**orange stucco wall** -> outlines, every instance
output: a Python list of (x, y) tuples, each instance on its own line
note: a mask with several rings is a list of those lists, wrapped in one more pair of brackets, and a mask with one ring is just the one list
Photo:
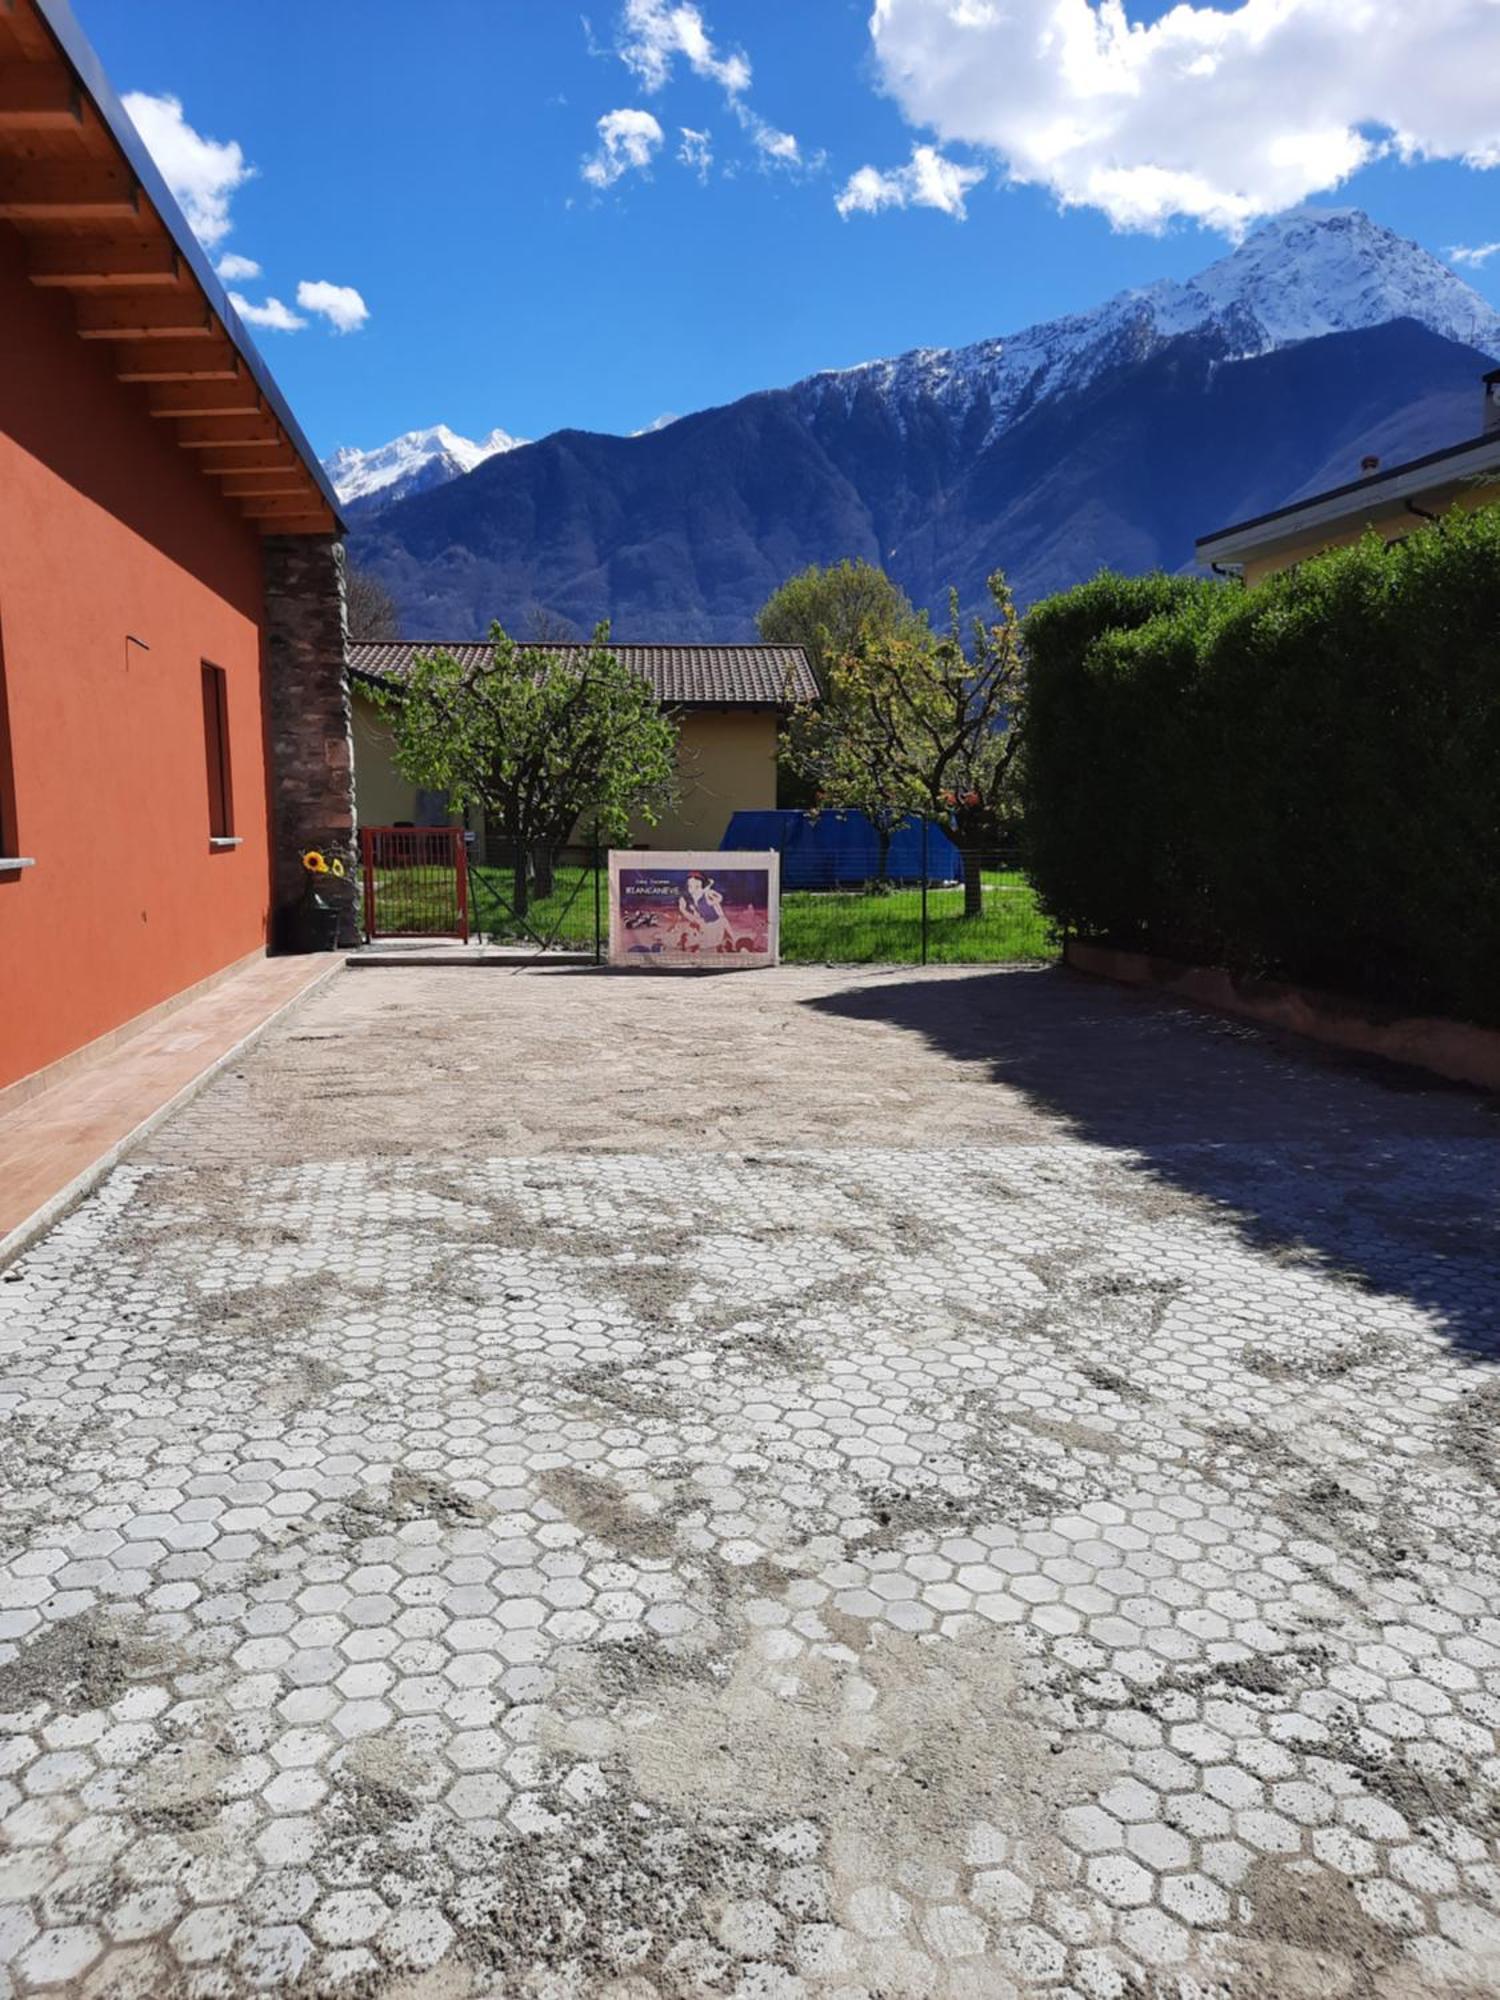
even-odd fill
[[(263, 594), (259, 539), (176, 445), (173, 425), (150, 418), (142, 392), (115, 382), (105, 344), (79, 341), (68, 300), (25, 282), (15, 235), (0, 224), (0, 655), (15, 798), (0, 851), (34, 857), (35, 867), (0, 875), (0, 1087), (43, 1067), (265, 943), (269, 885), (261, 640)], [(237, 849), (211, 852), (201, 682), (204, 660), (226, 672)]]

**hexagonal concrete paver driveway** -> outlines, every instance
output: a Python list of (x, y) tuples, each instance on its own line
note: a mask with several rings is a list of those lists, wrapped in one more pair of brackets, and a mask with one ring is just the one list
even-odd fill
[(1050, 973), (851, 976), (809, 971), (702, 981), (400, 970), (346, 974), (183, 1112), (0, 1283), (0, 1994), (522, 1996), (526, 2000), (1063, 1995), (1397, 1996), (1500, 1993), (1498, 1134), (1490, 1107)]

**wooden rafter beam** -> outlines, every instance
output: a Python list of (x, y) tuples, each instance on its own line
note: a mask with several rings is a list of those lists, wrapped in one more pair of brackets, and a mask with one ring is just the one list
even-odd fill
[(0, 161), (0, 220), (68, 224), (130, 219), (138, 214), (138, 188), (133, 176), (124, 167), (90, 162), (69, 163)]
[(196, 291), (173, 294), (149, 293), (128, 296), (82, 297), (76, 304), (79, 337), (88, 340), (193, 340), (212, 333), (215, 323), (205, 300)]
[(247, 375), (236, 385), (228, 388), (216, 383), (187, 383), (164, 385), (152, 393), (149, 414), (154, 418), (197, 419), (224, 417), (236, 418), (264, 413), (261, 398), (252, 380)]
[(82, 93), (71, 75), (59, 66), (32, 62), (0, 63), (0, 132), (21, 132), (77, 129), (83, 122)]
[(226, 497), (244, 500), (269, 500), (296, 499), (300, 508), (309, 504), (310, 484), (305, 474), (298, 480), (288, 473), (278, 473), (272, 476), (272, 483), (264, 485), (253, 484), (246, 476), (224, 480), (222, 489)]
[(241, 370), (238, 358), (226, 340), (154, 340), (122, 344), (117, 351), (116, 373), (119, 379), (126, 382), (165, 383), (238, 380)]
[(207, 453), (197, 460), (200, 470), (212, 475), (224, 477), (258, 471), (284, 472), (296, 469), (302, 462), (289, 447), (267, 444), (248, 447), (232, 455), (216, 456)]
[(275, 519), (314, 511), (322, 505), (310, 477), (302, 494), (294, 497), (258, 496), (243, 498), (240, 504), (246, 513), (258, 518)]
[(174, 245), (167, 241), (96, 238), (58, 238), (32, 244), (27, 273), (37, 287), (108, 292), (118, 289), (175, 288), (181, 281), (183, 263)]
[(288, 480), (300, 480), (297, 490), (301, 491), (308, 476), (300, 461), (288, 453), (285, 463), (272, 466), (247, 466), (237, 463), (229, 470), (215, 475), (225, 480), (244, 484), (248, 491), (263, 491)]
[(17, 46), (32, 58), (55, 62), (56, 50), (38, 15), (24, 0), (0, 0), (0, 22)]
[(222, 417), (192, 417), (183, 420), (177, 441), (187, 450), (208, 451), (224, 448), (237, 451), (262, 445), (279, 445), (282, 441), (282, 433), (275, 420), (254, 408)]

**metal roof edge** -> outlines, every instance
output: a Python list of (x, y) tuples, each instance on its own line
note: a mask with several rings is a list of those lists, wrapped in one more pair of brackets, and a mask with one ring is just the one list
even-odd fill
[(204, 292), (232, 342), (320, 490), (342, 535), (348, 532), (339, 501), (324, 470), (265, 361), (231, 303), (224, 288), (108, 78), (100, 60), (73, 13), (69, 0), (32, 0), (121, 150)]
[(1482, 461), (1475, 470), (1500, 469), (1500, 432), (1470, 438), (1370, 475), (1321, 492), (1196, 538), (1195, 550), (1201, 554), (1234, 539), (1257, 535), (1256, 531), (1283, 525), (1289, 528), (1300, 517), (1310, 517), (1306, 525), (1317, 526), (1320, 519), (1337, 519), (1340, 513), (1353, 510), (1336, 508), (1333, 503), (1366, 495), (1389, 501), (1400, 500), (1410, 484), (1413, 490), (1421, 490), (1425, 482), (1412, 478), (1436, 466), (1451, 466), (1460, 474), (1463, 468), (1455, 463), (1471, 453), (1482, 453), (1487, 446), (1492, 456), (1489, 463)]

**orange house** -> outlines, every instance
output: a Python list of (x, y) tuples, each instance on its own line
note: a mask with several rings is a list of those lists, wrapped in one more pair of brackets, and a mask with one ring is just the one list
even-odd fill
[(353, 821), (340, 519), (316, 459), (63, 0), (0, 0), (0, 1088), (43, 1079), (50, 1066), (266, 950), (295, 912), (303, 847), (349, 851)]

